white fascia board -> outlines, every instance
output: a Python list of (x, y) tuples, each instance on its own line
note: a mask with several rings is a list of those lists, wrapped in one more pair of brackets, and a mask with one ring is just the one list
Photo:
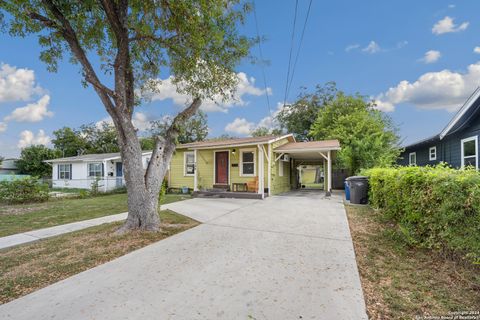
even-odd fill
[(450, 122), (443, 130), (440, 134), (440, 140), (442, 140), (458, 122), (463, 116), (472, 106), (476, 100), (480, 97), (480, 87), (477, 87), (477, 88), (474, 92), (467, 100), (459, 111)]

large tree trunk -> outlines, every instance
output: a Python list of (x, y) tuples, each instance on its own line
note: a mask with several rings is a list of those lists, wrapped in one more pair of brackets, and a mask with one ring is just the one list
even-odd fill
[(201, 104), (201, 100), (197, 98), (185, 109), (175, 117), (172, 124), (163, 137), (157, 137), (155, 146), (146, 169), (144, 169), (141, 146), (136, 131), (131, 121), (131, 116), (127, 116), (120, 114), (113, 114), (112, 116), (114, 123), (117, 128), (119, 144), (124, 168), (124, 175), (126, 182), (128, 198), (128, 207), (129, 211), (127, 219), (125, 223), (118, 231), (120, 233), (135, 229), (150, 231), (158, 231), (160, 226), (159, 207), (158, 201), (161, 188), (163, 181), (176, 146), (175, 142), (179, 133), (179, 129), (184, 123), (189, 118), (198, 110)]
[(129, 40), (129, 31), (127, 26), (128, 16), (128, 2), (101, 0), (100, 4), (105, 12), (106, 18), (116, 39), (117, 50), (114, 65), (114, 91), (101, 82), (81, 45), (74, 29), (55, 2), (51, 0), (43, 0), (44, 4), (57, 21), (53, 21), (37, 13), (30, 13), (31, 17), (41, 22), (48, 28), (55, 28), (68, 44), (73, 55), (82, 66), (85, 80), (92, 85), (112, 119), (116, 128), (124, 169), (124, 174), (127, 186), (129, 214), (124, 225), (119, 231), (123, 232), (134, 229), (149, 230), (159, 230), (160, 220), (158, 212), (158, 200), (162, 182), (168, 165), (175, 150), (175, 141), (178, 136), (180, 127), (199, 109), (202, 100), (195, 98), (191, 104), (176, 116), (165, 137), (158, 137), (149, 163), (146, 170), (143, 166), (141, 145), (137, 136), (137, 131), (133, 125), (132, 120), (135, 104), (135, 81), (131, 63)]

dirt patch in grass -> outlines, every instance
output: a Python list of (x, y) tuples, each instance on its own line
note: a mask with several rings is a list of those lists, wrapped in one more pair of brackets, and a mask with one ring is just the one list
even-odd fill
[(29, 244), (0, 251), (0, 305), (66, 278), (114, 259), (142, 247), (198, 225), (196, 221), (168, 210), (161, 211), (162, 226), (160, 232), (156, 233), (133, 232), (122, 235), (113, 234), (121, 226), (120, 222), (103, 225)]
[(7, 205), (1, 206), (0, 204), (0, 215), (20, 215), (28, 213), (46, 209), (48, 208), (48, 204), (46, 203), (40, 203), (42, 204), (21, 205)]
[(444, 316), (453, 311), (480, 311), (480, 266), (471, 265), (466, 266), (454, 261), (445, 259), (438, 254), (429, 250), (408, 247), (392, 232), (393, 226), (387, 222), (382, 221), (376, 213), (370, 207), (351, 206), (347, 205), (346, 208), (367, 307), (367, 311), (370, 319), (413, 319), (417, 316)]

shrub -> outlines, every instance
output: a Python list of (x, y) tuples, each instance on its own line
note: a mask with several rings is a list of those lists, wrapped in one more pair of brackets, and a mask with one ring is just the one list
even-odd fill
[(29, 178), (16, 179), (9, 181), (0, 181), (0, 202), (10, 204), (26, 203), (35, 202), (42, 202), (47, 201), (49, 197), (49, 193), (48, 184), (38, 182), (38, 180), (34, 178), (28, 177)]
[(476, 263), (480, 263), (480, 173), (472, 169), (459, 170), (450, 168), (445, 165), (439, 165), (435, 167), (415, 167), (375, 168), (366, 170), (362, 173), (369, 176), (370, 194), (370, 201), (373, 207), (379, 208), (383, 215), (396, 223), (402, 238), (411, 245), (442, 250), (459, 254), (469, 261)]

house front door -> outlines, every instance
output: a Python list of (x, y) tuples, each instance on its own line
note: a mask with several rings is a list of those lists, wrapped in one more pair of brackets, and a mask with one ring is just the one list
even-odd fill
[(123, 185), (123, 163), (119, 162), (116, 162), (116, 186), (118, 187), (122, 187)]
[(224, 151), (220, 152), (216, 152), (215, 155), (215, 183), (218, 184), (228, 184), (228, 179), (229, 159), (229, 155), (228, 151)]

